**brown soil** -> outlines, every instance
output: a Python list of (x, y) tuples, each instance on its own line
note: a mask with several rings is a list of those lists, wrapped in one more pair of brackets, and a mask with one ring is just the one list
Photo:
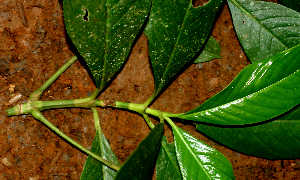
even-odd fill
[[(44, 0), (25, 0), (18, 4), (11, 0), (3, 0), (0, 4), (0, 124), (0, 180), (37, 178), (35, 179), (79, 179), (84, 164), (87, 156), (65, 142), (33, 117), (26, 115), (10, 117), (6, 117), (5, 109), (17, 104), (26, 102), (30, 93), (37, 89), (69, 59), (73, 56), (66, 34), (63, 19), (62, 5), (58, 1)], [(165, 111), (174, 112), (186, 112), (198, 106), (206, 100), (227, 86), (242, 69), (249, 64), (236, 37), (227, 6), (225, 6), (217, 21), (212, 34), (221, 45), (223, 58), (200, 64), (191, 65), (185, 72), (181, 74), (157, 100), (151, 107)], [(117, 77), (99, 98), (117, 100), (127, 102), (142, 103), (150, 96), (154, 89), (154, 82), (149, 63), (147, 38), (142, 34), (134, 47), (126, 65)], [(300, 160), (280, 160), (274, 161), (248, 156), (235, 152), (217, 144), (198, 133), (193, 125), (176, 124), (196, 137), (219, 150), (229, 159), (233, 166), (236, 179), (300, 179)], [(103, 110), (99, 108), (99, 112), (103, 131), (120, 161), (124, 162), (145, 136), (149, 133), (149, 129), (141, 116), (126, 111), (108, 108)], [(86, 147), (90, 149), (95, 133), (91, 110), (75, 108), (73, 109), (50, 110), (43, 112), (44, 116), (65, 133)], [(41, 100), (52, 100), (82, 98), (91, 94), (95, 88), (93, 81), (81, 62), (77, 60), (44, 94)], [(9, 103), (10, 98), (20, 92), (22, 96), (18, 102)], [(166, 126), (165, 134), (171, 141), (172, 133)]]

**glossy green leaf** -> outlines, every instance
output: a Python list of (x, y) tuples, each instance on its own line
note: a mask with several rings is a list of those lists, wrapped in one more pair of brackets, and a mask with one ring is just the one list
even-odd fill
[(195, 138), (183, 130), (174, 125), (172, 125), (174, 135), (174, 139), (176, 150), (177, 159), (180, 166), (182, 176), (184, 180), (199, 179), (203, 180), (210, 179), (235, 179), (234, 176), (232, 167), (228, 159), (219, 152), (211, 147), (205, 144), (199, 140)]
[(161, 123), (157, 125), (156, 125), (154, 129), (152, 129), (148, 136), (142, 141), (140, 143), (138, 147), (137, 148), (127, 160), (121, 168), (117, 173), (116, 180), (139, 180), (144, 179), (142, 180), (152, 179), (152, 177), (154, 170), (156, 160), (160, 149), (164, 124), (165, 123)]
[[(101, 179), (106, 180), (113, 180), (117, 172), (104, 165), (97, 160), (90, 156), (89, 155), (85, 163), (83, 171), (81, 175), (81, 180), (97, 180)], [(101, 139), (99, 136), (99, 132), (97, 132), (94, 139), (91, 150), (93, 152), (107, 160), (114, 163), (118, 165), (120, 165), (119, 161), (114, 153), (111, 149), (109, 144), (102, 132), (101, 135)]]
[(300, 12), (300, 0), (279, 0), (288, 7), (296, 11)]
[(180, 71), (184, 65), (191, 61), (191, 60), (201, 48), (206, 40), (211, 30), (217, 12), (223, 0), (210, 0), (205, 6), (194, 8), (191, 0), (153, 0), (153, 4), (151, 10), (149, 20), (145, 32), (149, 40), (149, 52), (155, 79), (155, 94), (159, 93), (163, 87), (171, 81), (176, 73)]
[(182, 179), (179, 167), (179, 165), (176, 158), (175, 146), (174, 143), (168, 143), (166, 138), (167, 137), (163, 136), (162, 143), (158, 157), (156, 163), (156, 180), (178, 180)]
[(300, 44), (300, 15), (299, 13), (279, 4), (275, 3), (261, 1), (247, 0), (228, 0), (228, 2), (232, 16), (233, 22), (237, 35), (242, 46), (247, 56), (252, 63), (270, 57), (275, 54), (297, 45)]
[(145, 21), (149, 12), (151, 4), (151, 0), (145, 0), (141, 1), (137, 0), (125, 0), (121, 1), (115, 0), (110, 1), (78, 0), (64, 0), (64, 18), (67, 31), (72, 41), (78, 50), (80, 54), (85, 60), (93, 76), (97, 86), (100, 89), (104, 88), (120, 68), (126, 59), (130, 51), (132, 44)]
[[(291, 118), (298, 118), (295, 120), (276, 120), (269, 122), (261, 124), (255, 124), (250, 126), (224, 127), (219, 127), (200, 124), (197, 124), (197, 130), (198, 130), (206, 135), (230, 148), (248, 155), (266, 158), (269, 159), (293, 159), (300, 158), (300, 138), (299, 134), (300, 124), (300, 108), (298, 107), (288, 116)], [(282, 117), (277, 119), (284, 118)]]
[(210, 37), (205, 45), (204, 49), (203, 50), (199, 56), (198, 56), (194, 62), (195, 63), (199, 63), (209, 61), (218, 58), (222, 58), (221, 54), (220, 56), (221, 50), (220, 46), (219, 44), (213, 36), (210, 36)]
[(300, 73), (300, 45), (275, 55), (270, 58), (257, 62), (248, 66), (238, 74), (228, 87), (195, 109), (179, 116), (179, 118), (196, 121), (224, 125), (239, 125), (256, 123), (268, 120), (286, 112), (296, 106), (300, 101)]
[(287, 112), (280, 116), (276, 117), (276, 120), (300, 120), (300, 105), (298, 105), (291, 110)]

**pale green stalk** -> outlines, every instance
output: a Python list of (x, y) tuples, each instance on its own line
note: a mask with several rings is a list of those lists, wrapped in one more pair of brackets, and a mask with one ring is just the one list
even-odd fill
[(57, 78), (67, 69), (77, 60), (77, 56), (74, 56), (66, 63), (51, 77), (38, 89), (32, 93), (31, 94), (29, 98), (29, 101), (35, 101), (39, 100), (43, 93)]
[(106, 160), (92, 152), (87, 149), (65, 134), (62, 132), (55, 126), (46, 119), (39, 111), (33, 109), (32, 108), (31, 113), (33, 116), (35, 118), (39, 120), (49, 128), (56, 133), (61, 137), (79, 149), (89, 155), (96, 159), (107, 166), (117, 171), (121, 168), (120, 167)]

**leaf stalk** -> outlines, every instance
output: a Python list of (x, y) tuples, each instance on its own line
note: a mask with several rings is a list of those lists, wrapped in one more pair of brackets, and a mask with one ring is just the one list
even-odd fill
[(62, 132), (55, 126), (51, 123), (38, 111), (32, 108), (31, 113), (33, 116), (35, 118), (39, 120), (49, 128), (56, 133), (61, 137), (79, 149), (87, 154), (92, 156), (92, 157), (96, 159), (107, 166), (117, 171), (121, 168), (120, 167), (111, 162), (108, 161), (99, 156), (92, 152), (87, 149), (78, 143), (68, 136)]
[(77, 56), (74, 56), (66, 63), (53, 75), (39, 88), (30, 95), (29, 100), (30, 102), (34, 101), (38, 101), (44, 92), (58, 77), (67, 69), (77, 60)]

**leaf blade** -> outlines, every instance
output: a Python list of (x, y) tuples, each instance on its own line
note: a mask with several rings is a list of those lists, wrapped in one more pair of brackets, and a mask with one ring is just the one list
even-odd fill
[(174, 1), (169, 0), (167, 1), (160, 1), (154, 0), (153, 3), (148, 23), (145, 32), (149, 40), (149, 52), (155, 80), (155, 94), (158, 94), (164, 86), (168, 84), (172, 79), (196, 54), (200, 50), (207, 38), (212, 26), (216, 14), (223, 0), (210, 0), (205, 6), (196, 8), (192, 6), (191, 1), (180, 0)]
[(235, 127), (221, 127), (205, 125), (201, 124), (197, 124), (197, 130), (198, 130), (216, 141), (232, 149), (245, 154), (248, 155), (270, 159), (296, 159), (300, 157), (299, 148), (300, 141), (298, 129), (300, 128), (299, 120), (276, 120), (269, 122), (258, 125)]
[(165, 136), (163, 136), (161, 148), (157, 159), (156, 166), (156, 179), (159, 180), (178, 180), (182, 179), (178, 163), (176, 157), (175, 147), (174, 143), (168, 143)]
[(189, 134), (183, 130), (179, 128), (174, 125), (172, 125), (174, 136), (174, 140), (176, 149), (176, 153), (177, 157), (180, 167), (183, 179), (188, 179), (186, 180), (193, 179), (235, 179), (233, 174), (233, 170), (231, 165), (227, 158), (221, 154), (221, 153), (200, 141)]
[(221, 54), (220, 56), (221, 50), (220, 46), (219, 44), (213, 36), (210, 36), (210, 37), (205, 45), (204, 49), (203, 50), (193, 63), (199, 63), (209, 61), (218, 58), (222, 58)]
[(245, 0), (228, 0), (228, 2), (232, 16), (233, 22), (237, 35), (242, 46), (247, 56), (252, 63), (270, 57), (275, 54), (297, 45), (300, 43), (300, 34), (299, 36), (300, 28), (300, 20), (299, 13), (283, 6), (279, 4), (275, 3), (261, 1)]
[[(90, 180), (95, 179), (113, 180), (117, 172), (113, 170), (104, 165), (97, 160), (90, 156), (89, 155), (85, 163), (84, 168), (81, 175), (81, 180)], [(103, 133), (102, 133), (97, 131), (92, 145), (91, 151), (102, 157), (107, 160), (116, 164), (116, 165), (120, 165), (119, 161), (114, 153), (111, 149), (109, 144)], [(100, 139), (99, 135), (101, 133), (101, 137)]]
[(160, 147), (162, 138), (162, 134), (164, 125), (165, 124), (161, 123), (157, 125), (156, 125), (154, 129), (152, 129), (148, 136), (142, 141), (141, 142), (137, 148), (122, 166), (120, 170), (118, 171), (115, 179), (125, 180), (128, 179), (128, 180), (151, 179), (154, 168), (155, 163)]
[(78, 1), (64, 0), (64, 13), (66, 28), (69, 35), (72, 41), (78, 50), (80, 54), (85, 60), (98, 88), (103, 89), (117, 72), (123, 64), (129, 54), (132, 44), (141, 28), (149, 12), (151, 4), (150, 0), (141, 1), (135, 0), (113, 1), (91, 1), (93, 0)]
[(298, 104), (300, 96), (299, 86), (296, 82), (300, 81), (300, 70), (299, 72), (300, 64), (300, 47), (299, 45), (284, 52), (279, 53), (272, 57), (248, 66), (235, 78), (229, 86), (207, 101), (200, 106), (191, 111), (179, 116), (179, 118), (189, 120), (224, 125), (237, 125), (250, 124), (267, 120), (275, 117), (286, 112)]
[[(91, 109), (93, 113), (96, 132), (96, 133), (92, 146), (91, 151), (110, 162), (117, 166), (121, 166), (116, 156), (110, 147), (109, 143), (105, 137), (101, 130), (100, 121), (98, 112), (96, 108), (91, 108)], [(109, 180), (114, 179), (115, 175), (116, 175), (116, 171), (103, 164), (89, 155), (85, 163), (83, 171), (80, 179), (82, 180), (89, 179), (87, 180), (94, 179), (100, 179)]]

